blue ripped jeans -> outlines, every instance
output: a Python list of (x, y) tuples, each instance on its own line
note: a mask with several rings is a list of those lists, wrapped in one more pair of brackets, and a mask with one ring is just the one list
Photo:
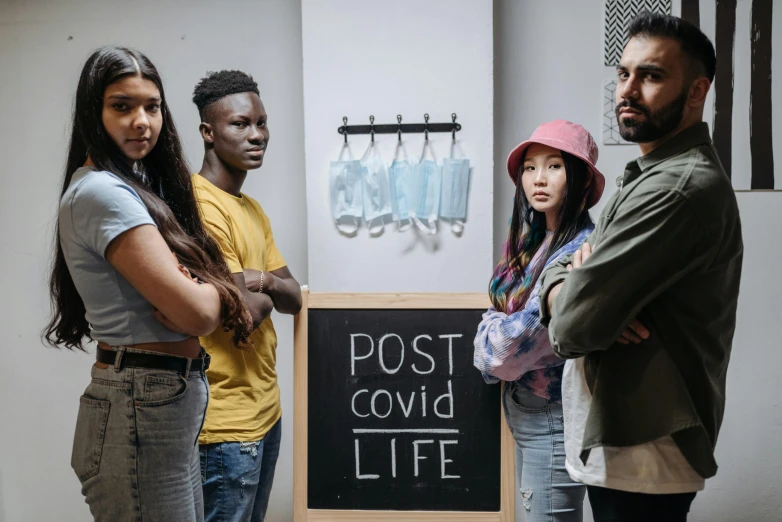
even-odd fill
[(200, 460), (206, 522), (262, 522), (265, 518), (279, 452), (281, 436), (281, 418), (262, 440), (250, 442), (228, 442), (200, 445)]
[(537, 396), (514, 382), (506, 382), (503, 397), (503, 402), (506, 419), (516, 443), (516, 486), (520, 493), (517, 497), (517, 511), (520, 502), (527, 522), (582, 522), (585, 485), (572, 481), (565, 468), (564, 430), (562, 405)]

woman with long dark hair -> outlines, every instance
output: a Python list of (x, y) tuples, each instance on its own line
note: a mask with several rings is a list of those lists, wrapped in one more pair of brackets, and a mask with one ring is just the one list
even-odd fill
[(76, 94), (72, 133), (58, 216), (56, 255), (50, 285), (54, 315), (44, 334), (49, 344), (83, 350), (85, 341), (97, 341), (97, 361), (92, 369), (92, 381), (81, 398), (72, 453), (72, 466), (82, 484), (82, 491), (96, 521), (138, 521), (194, 522), (204, 520), (197, 438), (203, 421), (208, 398), (208, 386), (204, 372), (209, 363), (197, 340), (219, 327), (232, 330), (236, 344), (246, 340), (252, 323), (216, 243), (204, 233), (182, 149), (166, 100), (160, 76), (151, 62), (140, 52), (112, 45), (94, 51), (83, 67)]
[(474, 363), (488, 383), (505, 382), (503, 400), (506, 419), (516, 442), (516, 483), (520, 490), (527, 521), (581, 522), (585, 487), (571, 480), (565, 468), (564, 431), (562, 422), (561, 381), (564, 361), (557, 359), (550, 344), (546, 329), (540, 322), (539, 277), (546, 267), (580, 248), (594, 228), (588, 209), (599, 201), (605, 183), (603, 175), (596, 169), (597, 147), (590, 134), (580, 125), (558, 120), (539, 126), (528, 141), (520, 143), (510, 154), (507, 161), (508, 173), (516, 185), (514, 205), (509, 234), (502, 258), (495, 270), (488, 289), (493, 307), (484, 314), (475, 339)]

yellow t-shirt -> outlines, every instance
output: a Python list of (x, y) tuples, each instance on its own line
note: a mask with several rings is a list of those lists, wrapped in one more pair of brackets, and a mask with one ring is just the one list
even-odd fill
[[(200, 444), (235, 441), (246, 442), (261, 440), (281, 417), (280, 395), (276, 371), (276, 355), (277, 337), (270, 316), (251, 335), (253, 347), (240, 349), (232, 345), (230, 332), (225, 332), (220, 328), (210, 335), (199, 340), (211, 357), (211, 364), (206, 374), (210, 385), (210, 397), (205, 422), (199, 438)], [(219, 244), (231, 273), (241, 272), (245, 268), (272, 272), (287, 265), (275, 244), (269, 220), (257, 201), (245, 195), (236, 197), (221, 190), (200, 175), (191, 176), (205, 229)]]

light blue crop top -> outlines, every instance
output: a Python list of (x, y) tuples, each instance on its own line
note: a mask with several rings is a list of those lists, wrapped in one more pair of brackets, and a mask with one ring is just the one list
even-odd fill
[(92, 339), (114, 346), (154, 342), (170, 342), (182, 340), (187, 336), (168, 330), (152, 314), (152, 306), (105, 258), (105, 251), (111, 241), (124, 232), (141, 225), (155, 224), (142, 200), (134, 189), (119, 177), (109, 172), (83, 167), (75, 172), (69, 186), (61, 200), (59, 210), (59, 238), (71, 276), (86, 308), (86, 317), (92, 328)]

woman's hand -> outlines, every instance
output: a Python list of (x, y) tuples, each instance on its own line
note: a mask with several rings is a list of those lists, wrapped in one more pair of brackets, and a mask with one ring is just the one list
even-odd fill
[(200, 283), (197, 277), (193, 276), (192, 275), (189, 271), (189, 269), (180, 263), (175, 253), (172, 252), (172, 254), (176, 260), (177, 262), (177, 267), (179, 271), (189, 279), (196, 283)]

